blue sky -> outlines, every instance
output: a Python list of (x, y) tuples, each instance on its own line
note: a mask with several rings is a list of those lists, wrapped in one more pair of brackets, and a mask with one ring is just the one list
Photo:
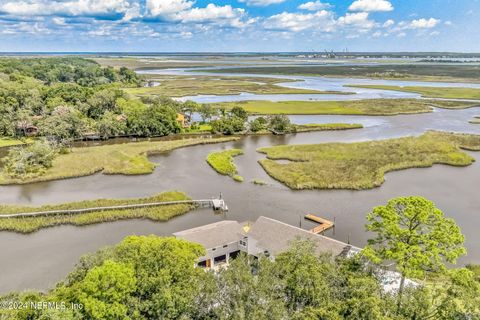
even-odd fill
[(351, 51), (453, 51), (480, 52), (480, 0), (320, 0), (196, 0), (58, 0), (54, 1), (38, 0), (0, 0), (0, 51), (106, 51), (151, 52), (208, 51), (228, 52), (243, 51), (281, 51), (342, 50), (346, 48)]

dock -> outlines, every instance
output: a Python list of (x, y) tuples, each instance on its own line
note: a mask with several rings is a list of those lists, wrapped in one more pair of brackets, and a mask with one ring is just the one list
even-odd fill
[(222, 198), (218, 199), (211, 198), (213, 199), (189, 200), (159, 202), (151, 202), (134, 204), (124, 205), (84, 208), (78, 209), (43, 211), (8, 214), (2, 214), (0, 211), (0, 219), (17, 218), (22, 218), (44, 216), (67, 215), (82, 214), (100, 211), (125, 210), (143, 208), (163, 206), (183, 204), (189, 204), (198, 207), (210, 207), (217, 211), (228, 211), (228, 208), (225, 202)]
[(314, 215), (312, 214), (307, 214), (304, 219), (320, 224), (314, 228), (309, 231), (316, 234), (319, 234), (334, 227), (334, 222), (328, 220)]

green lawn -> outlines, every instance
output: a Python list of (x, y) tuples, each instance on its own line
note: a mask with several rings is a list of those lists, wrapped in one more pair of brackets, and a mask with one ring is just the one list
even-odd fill
[[(85, 225), (103, 222), (107, 222), (125, 219), (137, 219), (144, 218), (156, 221), (165, 221), (176, 216), (186, 213), (193, 208), (191, 204), (175, 204), (148, 208), (126, 209), (98, 211), (81, 214), (18, 218), (0, 219), (0, 231), (11, 231), (23, 233), (28, 233), (33, 232), (42, 228), (65, 224), (78, 225)], [(43, 211), (76, 209), (136, 204), (138, 203), (161, 202), (184, 200), (191, 199), (183, 193), (174, 191), (170, 191), (150, 197), (138, 199), (120, 199), (116, 200), (110, 199), (91, 200), (78, 202), (55, 205), (47, 205), (39, 207), (26, 207), (11, 205), (0, 205), (0, 212), (3, 214)]]
[(227, 175), (232, 177), (235, 181), (239, 182), (243, 182), (243, 178), (237, 174), (237, 168), (233, 161), (233, 157), (238, 156), (243, 154), (243, 151), (239, 149), (231, 149), (226, 151), (214, 152), (209, 154), (206, 159), (208, 163), (214, 170), (223, 175)]
[[(412, 86), (407, 86), (403, 87), (399, 86), (377, 85), (352, 85), (348, 87), (364, 88), (396, 91), (416, 93), (420, 94), (424, 97), (429, 98), (459, 99), (480, 100), (480, 89), (471, 88), (441, 87), (434, 87)], [(480, 105), (478, 102), (477, 105)]]
[(23, 180), (10, 178), (2, 172), (0, 172), (0, 185), (13, 184), (20, 184), (69, 178), (91, 175), (98, 172), (102, 172), (105, 174), (118, 174), (131, 175), (148, 174), (154, 171), (155, 164), (149, 161), (148, 155), (166, 152), (179, 148), (196, 145), (225, 142), (239, 139), (234, 137), (226, 138), (200, 138), (166, 141), (150, 141), (79, 148), (73, 148), (70, 153), (60, 155), (53, 161), (53, 167), (47, 170), (43, 175)]
[[(391, 171), (416, 167), (429, 167), (435, 164), (446, 164), (456, 166), (466, 166), (471, 164), (476, 160), (460, 149), (480, 150), (480, 135), (465, 135), (430, 131), (418, 137), (412, 137), (355, 143), (332, 143), (312, 145), (291, 145), (262, 148), (258, 151), (267, 154), (267, 158), (259, 162), (269, 175), (293, 189), (367, 189), (380, 186), (384, 181), (384, 173)], [(289, 160), (289, 163), (280, 163), (274, 160)]]
[(251, 101), (220, 103), (213, 105), (218, 108), (224, 107), (229, 109), (239, 105), (252, 114), (279, 114), (302, 115), (322, 114), (329, 115), (393, 115), (423, 113), (431, 112), (433, 107), (456, 109), (472, 107), (478, 104), (469, 102), (457, 102), (433, 100), (401, 99), (372, 99), (368, 100), (342, 101), (283, 101), (279, 102), (265, 101)]

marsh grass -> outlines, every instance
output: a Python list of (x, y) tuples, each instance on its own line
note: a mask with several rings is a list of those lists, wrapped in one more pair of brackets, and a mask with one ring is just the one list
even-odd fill
[(85, 176), (101, 172), (105, 174), (114, 174), (133, 175), (148, 174), (153, 172), (156, 165), (148, 160), (149, 155), (164, 153), (179, 148), (196, 145), (217, 143), (231, 141), (239, 138), (234, 137), (226, 138), (200, 138), (166, 141), (147, 141), (132, 143), (76, 148), (72, 148), (70, 153), (59, 155), (53, 162), (53, 166), (45, 171), (42, 175), (25, 179), (11, 178), (1, 171), (0, 176), (0, 185), (15, 184), (21, 184)]
[(243, 182), (244, 180), (245, 179), (241, 176), (237, 174), (235, 175), (233, 175), (232, 179), (233, 177), (234, 181), (239, 182)]
[[(261, 165), (271, 177), (283, 183), (292, 189), (368, 189), (380, 186), (384, 181), (384, 173), (391, 171), (417, 167), (429, 167), (435, 164), (445, 164), (455, 166), (468, 166), (476, 160), (466, 153), (461, 151), (461, 149), (480, 151), (480, 136), (430, 131), (418, 137), (408, 137), (395, 139), (353, 143), (331, 143), (312, 145), (291, 145), (262, 148), (257, 151), (267, 154), (267, 159), (259, 161)], [(290, 160), (287, 162), (275, 160)]]
[(298, 132), (302, 132), (321, 131), (327, 131), (344, 130), (359, 129), (363, 128), (363, 124), (355, 124), (335, 123), (329, 123), (325, 124), (313, 124), (295, 125), (297, 133)]
[[(154, 95), (163, 95), (173, 97), (180, 97), (196, 95), (237, 95), (245, 92), (256, 94), (305, 94), (312, 93), (316, 94), (329, 93), (338, 93), (336, 92), (302, 89), (291, 88), (280, 86), (277, 84), (289, 82), (295, 82), (295, 80), (257, 77), (229, 77), (195, 76), (151, 76), (150, 80), (159, 82), (161, 84), (155, 87), (127, 88), (123, 89), (128, 93), (138, 97)], [(345, 93), (338, 92), (340, 95)]]
[[(80, 214), (43, 216), (31, 217), (0, 219), (0, 231), (10, 231), (22, 233), (30, 233), (38, 230), (42, 228), (68, 224), (77, 226), (128, 219), (149, 219), (153, 221), (166, 221), (176, 216), (184, 214), (193, 209), (193, 205), (187, 204), (177, 204), (153, 207), (129, 209), (103, 210)], [(106, 199), (92, 200), (54, 205), (47, 205), (39, 207), (28, 207), (12, 205), (0, 205), (0, 214), (8, 214), (28, 212), (59, 210), (69, 210), (87, 208), (113, 206), (158, 202), (177, 201), (191, 199), (183, 193), (176, 191), (169, 191), (151, 197), (135, 199)]]
[(472, 124), (480, 124), (480, 116), (478, 116), (474, 117), (471, 121), (468, 121)]
[(208, 70), (209, 73), (234, 73), (263, 74), (290, 75), (295, 75), (349, 78), (362, 78), (402, 80), (464, 82), (469, 82), (478, 83), (480, 78), (480, 69), (467, 64), (431, 64), (393, 63), (385, 63), (383, 62), (379, 64), (365, 65), (341, 65), (331, 66), (327, 65), (315, 66), (275, 66), (237, 67), (233, 68)]
[(225, 108), (229, 109), (235, 106), (241, 106), (248, 112), (252, 114), (262, 114), (266, 115), (271, 114), (308, 115), (314, 114), (337, 115), (381, 115), (388, 116), (392, 115), (426, 113), (432, 112), (434, 107), (452, 109), (459, 109), (472, 107), (479, 104), (465, 101), (458, 102), (435, 100), (401, 99), (366, 99), (368, 100), (344, 101), (282, 101), (278, 102), (266, 101), (248, 101), (220, 103), (213, 105), (218, 108)]
[(207, 162), (214, 170), (223, 175), (227, 175), (232, 177), (235, 181), (239, 182), (243, 182), (243, 178), (237, 174), (237, 168), (233, 161), (233, 157), (238, 156), (243, 154), (243, 150), (237, 149), (232, 149), (224, 151), (210, 153), (207, 157)]
[(252, 180), (252, 183), (256, 185), (264, 185), (268, 184), (264, 181), (259, 179), (256, 179)]
[(14, 139), (6, 137), (0, 137), (0, 148), (5, 147), (7, 147), (21, 145), (34, 142), (33, 141), (33, 139), (22, 139), (24, 140), (18, 139)]
[(352, 85), (348, 87), (364, 88), (386, 90), (416, 93), (420, 94), (424, 97), (429, 98), (459, 99), (480, 99), (480, 89), (476, 88), (456, 87), (437, 87), (415, 86), (406, 86), (404, 87), (400, 86), (378, 85)]

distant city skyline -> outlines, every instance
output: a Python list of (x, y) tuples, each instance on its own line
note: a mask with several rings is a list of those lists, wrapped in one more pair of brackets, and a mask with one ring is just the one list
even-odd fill
[(0, 0), (0, 52), (52, 52), (56, 51), (108, 52), (305, 52), (326, 50), (360, 52), (436, 52), (480, 52), (480, 0), (448, 0), (426, 1), (402, 0), (351, 0), (347, 1), (289, 0), (227, 0), (215, 1), (197, 0), (59, 0), (55, 1), (35, 0)]

